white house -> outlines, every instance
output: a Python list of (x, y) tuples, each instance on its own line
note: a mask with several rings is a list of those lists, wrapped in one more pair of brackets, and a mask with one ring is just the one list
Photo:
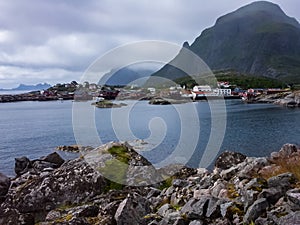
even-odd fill
[(193, 92), (211, 92), (212, 90), (210, 86), (208, 85), (205, 85), (201, 86), (194, 86), (193, 88)]
[(231, 89), (215, 89), (214, 92), (218, 95), (223, 96), (227, 96), (231, 95)]
[(151, 94), (155, 94), (156, 90), (155, 88), (150, 87), (147, 89)]

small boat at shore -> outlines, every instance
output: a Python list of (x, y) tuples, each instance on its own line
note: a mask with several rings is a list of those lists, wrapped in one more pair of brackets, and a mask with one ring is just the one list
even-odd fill
[(97, 101), (95, 102), (102, 102), (106, 99), (105, 98), (101, 97), (96, 97), (93, 99)]

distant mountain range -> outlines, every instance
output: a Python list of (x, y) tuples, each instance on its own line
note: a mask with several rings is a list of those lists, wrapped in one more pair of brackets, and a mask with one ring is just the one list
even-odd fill
[[(190, 50), (201, 58), (213, 71), (222, 70), (232, 70), (237, 72), (259, 76), (264, 76), (274, 78), (291, 83), (300, 83), (300, 26), (297, 20), (286, 15), (278, 5), (265, 1), (258, 1), (245, 6), (233, 12), (218, 18), (214, 26), (203, 31), (190, 46), (186, 41), (182, 46)], [(183, 49), (171, 62), (155, 73), (153, 75), (167, 78), (173, 80), (187, 75), (183, 71), (173, 67), (170, 63), (183, 62), (185, 57)], [(189, 63), (189, 67), (194, 67), (193, 62), (185, 62)]]
[(20, 84), (17, 88), (7, 89), (0, 89), (0, 91), (30, 91), (41, 90), (45, 90), (51, 87), (51, 85), (47, 83), (38, 83), (40, 84), (32, 85)]

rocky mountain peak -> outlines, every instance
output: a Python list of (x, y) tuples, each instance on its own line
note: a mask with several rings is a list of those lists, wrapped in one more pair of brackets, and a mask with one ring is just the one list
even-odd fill
[[(297, 20), (286, 15), (278, 5), (265, 1), (258, 1), (242, 7), (217, 19), (216, 23), (213, 27), (205, 29), (188, 48), (197, 55), (208, 65), (211, 70), (230, 70), (245, 74), (275, 78), (288, 83), (300, 83), (300, 26)], [(170, 79), (175, 79), (186, 76), (183, 72), (167, 64), (167, 65), (153, 75), (164, 77)], [(174, 58), (173, 62), (180, 62), (184, 57), (181, 52)], [(188, 67), (194, 67), (190, 61)]]
[(240, 19), (247, 18), (251, 20), (264, 18), (265, 19), (258, 22), (262, 23), (263, 22), (267, 22), (264, 20), (283, 23), (287, 23), (291, 25), (299, 27), (299, 22), (294, 18), (292, 18), (286, 15), (279, 5), (266, 1), (256, 1), (240, 8), (233, 12), (225, 15), (217, 19), (216, 24), (216, 25), (220, 25), (227, 22), (231, 22), (232, 20), (236, 20)]
[(186, 40), (183, 44), (183, 47), (188, 48), (191, 46), (189, 44)]

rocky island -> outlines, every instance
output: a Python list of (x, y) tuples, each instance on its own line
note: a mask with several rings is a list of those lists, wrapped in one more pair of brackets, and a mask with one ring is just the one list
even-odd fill
[(124, 103), (117, 104), (107, 100), (102, 100), (104, 101), (98, 101), (94, 103), (91, 104), (98, 108), (119, 108), (123, 106), (124, 106), (128, 105)]
[[(17, 176), (11, 179), (0, 173), (0, 224), (14, 225), (15, 224), (38, 225), (71, 224), (75, 225), (106, 224), (129, 224), (161, 225), (174, 224), (180, 225), (229, 224), (300, 224), (300, 185), (299, 180), (300, 148), (289, 143), (282, 147), (279, 152), (274, 152), (268, 157), (248, 157), (242, 154), (228, 151), (221, 153), (215, 162), (213, 172), (203, 168), (189, 168), (178, 165), (171, 165), (166, 168), (155, 169), (150, 162), (138, 153), (137, 147), (126, 143), (109, 143), (94, 149), (83, 150), (81, 157), (73, 160), (64, 161), (56, 152), (37, 160), (30, 160), (25, 157), (16, 159), (15, 171)], [(118, 170), (120, 177), (116, 178), (125, 181), (127, 185), (117, 183), (101, 175), (114, 169)], [(138, 166), (150, 168), (152, 177)], [(126, 167), (117, 167), (119, 162), (125, 163)]]

